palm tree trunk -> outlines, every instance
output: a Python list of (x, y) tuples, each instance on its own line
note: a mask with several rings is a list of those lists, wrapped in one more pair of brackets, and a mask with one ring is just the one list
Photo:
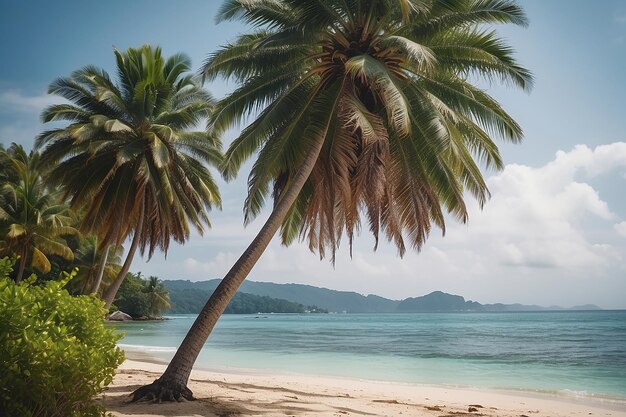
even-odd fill
[(142, 232), (144, 220), (144, 206), (143, 195), (142, 197), (141, 210), (138, 224), (130, 247), (129, 252), (121, 269), (113, 283), (109, 287), (103, 297), (105, 304), (105, 308), (109, 308), (113, 302), (117, 293), (129, 270), (137, 248)]
[(103, 254), (100, 260), (97, 273), (96, 280), (91, 291), (91, 293), (97, 293), (101, 284), (102, 279), (103, 277), (104, 271), (108, 258), (109, 250), (111, 245), (107, 245)]
[(289, 187), (275, 206), (271, 214), (259, 233), (219, 284), (196, 319), (163, 375), (152, 384), (138, 389), (134, 392), (133, 402), (145, 396), (156, 395), (160, 399), (169, 400), (180, 399), (180, 396), (189, 399), (193, 398), (192, 393), (186, 386), (193, 366), (199, 353), (220, 317), (235, 294), (264, 251), (279, 228), (306, 182), (314, 167), (324, 142), (322, 136), (311, 148)]
[(27, 247), (25, 247), (22, 251), (19, 264), (18, 273), (16, 277), (16, 283), (18, 283), (22, 280), (26, 264), (27, 252)]

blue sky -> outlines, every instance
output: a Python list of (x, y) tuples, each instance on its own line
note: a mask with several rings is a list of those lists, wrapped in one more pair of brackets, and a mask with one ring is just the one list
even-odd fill
[[(626, 107), (623, 96), (626, 89), (626, 1), (526, 0), (521, 3), (530, 18), (529, 28), (497, 27), (515, 48), (520, 62), (534, 72), (537, 83), (530, 94), (495, 85), (485, 86), (523, 126), (526, 137), (522, 145), (501, 145), (507, 168), (501, 173), (487, 172), (493, 197), (482, 212), (473, 206), (469, 225), (450, 224), (445, 238), (435, 231), (421, 254), (410, 253), (399, 261), (392, 246), (384, 245), (374, 255), (371, 240), (366, 234), (359, 240), (352, 261), (342, 249), (335, 269), (309, 252), (302, 243), (285, 249), (274, 241), (253, 273), (250, 279), (280, 282), (297, 282), (399, 298), (443, 290), (483, 302), (514, 302), (569, 305), (592, 302), (608, 308), (626, 308), (626, 267), (626, 198), (623, 191), (626, 179)], [(0, 49), (3, 54), (0, 70), (0, 141), (6, 145), (14, 141), (29, 147), (34, 136), (44, 128), (37, 117), (43, 108), (56, 100), (44, 93), (51, 80), (91, 63), (113, 71), (113, 46), (122, 49), (147, 43), (162, 46), (166, 55), (178, 52), (188, 53), (197, 69), (209, 53), (247, 28), (234, 23), (213, 23), (219, 1), (156, 1), (79, 2), (9, 1), (0, 3)], [(212, 214), (215, 227), (203, 237), (194, 236), (185, 247), (172, 247), (166, 261), (160, 253), (147, 263), (139, 258), (132, 269), (166, 278), (199, 280), (220, 277), (245, 247), (259, 227), (259, 221), (243, 229), (241, 214), (247, 171), (243, 169), (238, 180), (221, 188), (225, 198), (223, 212)], [(205, 86), (215, 95), (221, 97), (232, 87), (220, 81)]]

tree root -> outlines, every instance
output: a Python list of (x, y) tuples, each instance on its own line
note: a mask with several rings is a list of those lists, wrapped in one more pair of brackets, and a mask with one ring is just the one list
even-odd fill
[(131, 394), (133, 397), (130, 402), (136, 402), (144, 399), (149, 401), (151, 400), (160, 403), (163, 401), (175, 401), (180, 402), (184, 399), (191, 401), (195, 400), (192, 391), (184, 384), (166, 380), (159, 378), (152, 383), (141, 387), (136, 390)]

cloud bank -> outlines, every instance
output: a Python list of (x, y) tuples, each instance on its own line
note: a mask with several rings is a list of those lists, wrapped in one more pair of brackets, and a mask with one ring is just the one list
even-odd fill
[(43, 92), (35, 94), (29, 94), (20, 90), (12, 89), (8, 89), (0, 92), (0, 142), (8, 146), (12, 141), (22, 145), (28, 150), (33, 146), (34, 139), (39, 133), (50, 126), (45, 126), (41, 124), (40, 115), (43, 110), (50, 105), (67, 102), (59, 97), (46, 94)]

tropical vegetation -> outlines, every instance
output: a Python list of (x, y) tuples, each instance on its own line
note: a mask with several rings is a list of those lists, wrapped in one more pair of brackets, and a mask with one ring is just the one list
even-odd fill
[(70, 284), (73, 293), (84, 294), (88, 294), (93, 293), (99, 295), (101, 294), (101, 287), (107, 288), (113, 281), (118, 274), (121, 268), (122, 250), (122, 246), (107, 246), (104, 250), (99, 250), (98, 245), (98, 239), (96, 235), (89, 235), (79, 240), (79, 245), (74, 252), (74, 260), (71, 265), (79, 270)]
[(462, 222), (467, 220), (466, 196), (472, 195), (482, 205), (490, 195), (478, 164), (499, 170), (503, 164), (493, 137), (517, 143), (523, 137), (521, 128), (492, 97), (474, 83), (481, 79), (501, 81), (528, 91), (532, 84), (532, 75), (515, 61), (512, 48), (486, 25), (505, 24), (526, 25), (525, 13), (516, 3), (508, 0), (255, 0), (225, 0), (217, 20), (241, 20), (255, 28), (210, 56), (202, 71), (207, 81), (220, 77), (234, 80), (240, 87), (218, 102), (211, 119), (211, 130), (220, 133), (252, 116), (253, 120), (228, 147), (222, 169), (227, 178), (234, 177), (245, 160), (256, 156), (248, 181), (248, 197), (245, 203), (246, 222), (256, 217), (268, 198), (273, 200), (273, 210), (257, 236), (221, 282), (195, 321), (164, 374), (156, 382), (135, 391), (134, 401), (146, 396), (166, 399), (193, 398), (186, 385), (194, 361), (223, 311), (277, 231), (286, 245), (301, 237), (321, 257), (329, 255), (332, 260), (344, 234), (350, 245), (362, 226), (361, 213), (377, 242), (381, 234), (396, 245), (401, 256), (408, 246), (420, 249), (434, 225), (445, 231), (445, 212)]
[(211, 130), (191, 130), (209, 116), (214, 103), (211, 97), (189, 72), (191, 63), (184, 54), (176, 54), (166, 59), (160, 50), (147, 45), (137, 49), (131, 48), (124, 52), (114, 50), (119, 78), (117, 83), (102, 69), (90, 65), (74, 72), (69, 77), (56, 79), (49, 87), (49, 93), (66, 99), (70, 104), (51, 105), (42, 115), (44, 122), (65, 121), (67, 125), (44, 132), (36, 139), (36, 148), (42, 151), (41, 160), (51, 168), (48, 174), (49, 183), (60, 186), (73, 209), (82, 210), (80, 232), (98, 235), (98, 247), (118, 246), (128, 238), (132, 237), (126, 258), (117, 276), (103, 295), (107, 306), (111, 305), (122, 282), (128, 272), (137, 249), (151, 257), (157, 247), (166, 253), (171, 240), (182, 243), (188, 239), (192, 228), (202, 235), (205, 225), (210, 225), (207, 210), (221, 203), (218, 188), (208, 168), (222, 162), (220, 137)]
[(0, 158), (4, 161), (0, 183), (0, 257), (16, 255), (20, 258), (16, 278), (17, 283), (22, 279), (27, 268), (45, 274), (51, 271), (50, 255), (55, 255), (69, 261), (73, 260), (73, 253), (64, 237), (77, 234), (76, 228), (72, 227), (71, 220), (67, 206), (63, 204), (59, 194), (45, 188), (39, 153), (32, 151), (28, 154), (21, 146), (13, 144), (6, 150), (0, 148)]
[(144, 280), (140, 272), (138, 273), (129, 273), (121, 285), (118, 293), (118, 297), (115, 302), (115, 308), (128, 314), (134, 318), (160, 318), (165, 311), (171, 308), (169, 293), (158, 277), (151, 276)]
[[(97, 235), (81, 235), (74, 226), (80, 223), (82, 213), (71, 211), (59, 192), (46, 186), (43, 180), (47, 173), (38, 153), (34, 151), (27, 153), (20, 145), (12, 144), (8, 149), (0, 148), (0, 160), (4, 162), (0, 171), (0, 256), (14, 259), (17, 270), (10, 275), (17, 283), (33, 272), (39, 272), (38, 282), (58, 280), (64, 271), (75, 270), (65, 287), (72, 295), (95, 294), (100, 297), (101, 287), (105, 289), (110, 286), (121, 270), (122, 246), (109, 245), (104, 248), (99, 247)], [(138, 311), (136, 317), (147, 316), (156, 317), (169, 307), (169, 295), (157, 277), (150, 277), (149, 281), (140, 280), (138, 291), (145, 300), (145, 308), (132, 307), (132, 311)], [(126, 308), (129, 295), (127, 290), (119, 300)]]
[(35, 276), (16, 283), (9, 277), (13, 261), (7, 258), (0, 259), (0, 360), (0, 408), (2, 415), (20, 417), (80, 417), (105, 416), (105, 409), (93, 399), (112, 381), (116, 369), (124, 359), (123, 353), (115, 344), (122, 337), (106, 326), (102, 319), (106, 311), (101, 301), (92, 296), (72, 296), (63, 288), (73, 276), (67, 273), (60, 281), (50, 281), (43, 285), (34, 285)]

